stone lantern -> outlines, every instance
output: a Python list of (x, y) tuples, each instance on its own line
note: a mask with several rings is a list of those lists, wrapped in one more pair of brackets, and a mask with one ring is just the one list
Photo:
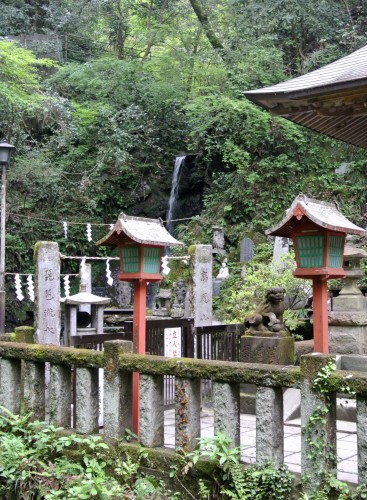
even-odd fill
[(358, 311), (365, 310), (367, 313), (367, 297), (364, 296), (356, 284), (358, 280), (364, 276), (364, 272), (360, 268), (360, 264), (361, 260), (367, 258), (367, 252), (364, 250), (356, 247), (347, 242), (344, 251), (344, 262), (343, 267), (346, 274), (342, 289), (337, 297), (333, 298), (332, 305), (332, 311)]
[(367, 252), (352, 245), (347, 243), (345, 247), (344, 258), (344, 268), (346, 272), (346, 276), (342, 288), (338, 297), (333, 298), (332, 303), (332, 309), (329, 313), (329, 348), (331, 352), (339, 354), (367, 354), (367, 297), (364, 296), (356, 283), (364, 274), (360, 267), (360, 260), (367, 257)]
[(328, 353), (328, 336), (327, 279), (345, 277), (346, 273), (342, 266), (343, 262), (343, 252), (347, 233), (367, 235), (367, 231), (355, 225), (339, 212), (333, 204), (312, 199), (300, 194), (294, 201), (281, 222), (266, 231), (267, 235), (286, 237), (292, 238), (295, 252), (297, 267), (293, 274), (298, 278), (313, 279), (313, 311), (314, 333), (314, 352)]
[[(85, 285), (81, 285), (81, 292), (63, 299), (65, 306), (64, 341), (64, 345), (70, 346), (72, 342), (72, 337), (78, 335), (99, 335), (103, 334), (103, 318), (104, 306), (110, 302), (110, 298), (97, 296), (86, 291)], [(79, 311), (79, 305), (91, 305), (91, 314)]]

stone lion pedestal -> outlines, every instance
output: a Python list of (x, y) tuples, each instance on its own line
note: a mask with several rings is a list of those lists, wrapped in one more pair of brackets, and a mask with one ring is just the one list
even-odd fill
[(241, 362), (266, 364), (285, 365), (294, 365), (294, 347), (295, 343), (293, 338), (288, 335), (287, 336), (271, 337), (245, 336), (241, 338), (241, 345), (240, 358)]
[[(294, 340), (284, 326), (282, 317), (284, 309), (284, 289), (279, 287), (275, 287), (267, 290), (265, 299), (260, 303), (252, 315), (245, 319), (245, 326), (248, 330), (247, 334), (241, 338), (240, 361), (247, 363), (269, 364), (282, 365), (294, 365), (295, 357), (295, 344)], [(245, 384), (241, 386), (241, 412), (256, 414), (256, 385)]]

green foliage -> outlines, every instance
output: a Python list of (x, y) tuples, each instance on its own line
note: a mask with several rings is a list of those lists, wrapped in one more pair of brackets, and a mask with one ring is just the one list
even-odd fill
[[(33, 53), (8, 40), (0, 40), (0, 128), (3, 136), (18, 147), (10, 165), (7, 201), (11, 214), (7, 220), (6, 272), (32, 271), (32, 247), (37, 240), (55, 240), (64, 254), (95, 255), (102, 252), (86, 242), (84, 232), (70, 227), (69, 240), (64, 240), (61, 226), (44, 220), (105, 223), (114, 222), (121, 210), (134, 215), (165, 218), (170, 189), (173, 157), (185, 151), (199, 153), (198, 160), (190, 173), (195, 179), (183, 196), (183, 217), (197, 215), (190, 223), (182, 223), (176, 232), (187, 244), (211, 242), (213, 222), (224, 227), (230, 256), (235, 255), (240, 236), (247, 231), (262, 232), (280, 218), (295, 196), (300, 192), (329, 201), (336, 201), (344, 214), (360, 226), (366, 224), (366, 152), (325, 138), (281, 118), (274, 118), (245, 99), (242, 91), (275, 83), (318, 67), (362, 45), (366, 41), (365, 7), (358, 2), (258, 0), (203, 3), (208, 21), (223, 49), (214, 49), (206, 36), (206, 29), (193, 10), (192, 2), (164, 1), (112, 0), (101, 2), (5, 0), (0, 25), (2, 35), (42, 34), (50, 38), (48, 52), (60, 61), (60, 65), (48, 69), (50, 63), (39, 58), (45, 53), (37, 42)], [(105, 235), (107, 227), (93, 228), (94, 241)], [(334, 172), (342, 163), (348, 166), (344, 174)], [(185, 198), (196, 188), (195, 202)], [(8, 297), (7, 311), (16, 310)], [(67, 272), (75, 271), (69, 263)]]
[[(337, 458), (334, 452), (330, 448), (330, 444), (327, 440), (325, 435), (320, 435), (320, 427), (325, 427), (332, 405), (330, 395), (331, 393), (329, 380), (331, 375), (336, 369), (336, 365), (334, 359), (329, 359), (325, 365), (321, 367), (312, 383), (312, 389), (322, 396), (322, 400), (310, 416), (307, 423), (302, 428), (302, 432), (305, 436), (309, 448), (308, 455), (308, 459), (315, 464), (319, 463), (320, 459), (329, 462), (329, 468), (336, 467)], [(367, 491), (364, 485), (358, 486), (355, 492), (351, 492), (347, 484), (339, 480), (332, 473), (321, 473), (319, 476), (319, 484), (310, 484), (310, 478), (306, 475), (302, 477), (302, 481), (303, 485), (307, 485), (308, 490), (312, 489), (313, 493), (301, 495), (302, 500), (326, 500), (330, 499), (341, 500), (349, 500), (367, 498)], [(341, 391), (353, 396), (355, 395), (346, 381)]]
[[(122, 494), (124, 490), (116, 480), (106, 474), (106, 463), (103, 459), (104, 452), (108, 447), (99, 436), (80, 437), (73, 434), (66, 436), (60, 436), (61, 428), (37, 421), (31, 421), (29, 414), (20, 415), (14, 415), (2, 407), (0, 418), (0, 492), (2, 496), (12, 495), (12, 498), (27, 499), (38, 497), (47, 499), (60, 498), (80, 499), (87, 498), (115, 498), (117, 494)], [(73, 449), (73, 458), (68, 457), (68, 449)]]
[[(216, 466), (213, 475), (215, 485), (211, 498), (229, 498), (237, 500), (266, 500), (270, 498), (277, 500), (286, 500), (291, 497), (293, 486), (293, 475), (283, 466), (276, 468), (271, 463), (242, 467), (239, 462), (241, 449), (231, 447), (231, 440), (224, 433), (218, 433), (212, 438), (199, 438), (198, 443), (198, 448), (193, 452), (186, 455), (185, 459), (189, 461), (184, 470), (186, 471), (200, 459), (206, 459)], [(200, 499), (209, 498), (207, 488), (201, 484)]]
[[(176, 498), (176, 494), (167, 489), (164, 483), (152, 476), (141, 473), (140, 469), (148, 454), (141, 448), (136, 462), (127, 453), (125, 459), (119, 458), (114, 462), (107, 458), (109, 447), (97, 436), (82, 437), (75, 434), (62, 435), (63, 429), (41, 421), (31, 421), (31, 414), (15, 415), (0, 406), (0, 498), (11, 498), (15, 500), (30, 500), (35, 498), (49, 500), (58, 499), (90, 499), (127, 498), (139, 500), (159, 498)], [(106, 471), (111, 469), (113, 476)]]
[(276, 264), (268, 262), (254, 260), (246, 264), (246, 269), (232, 269), (230, 276), (222, 285), (219, 297), (216, 301), (216, 314), (218, 318), (230, 322), (241, 322), (254, 311), (259, 302), (263, 301), (267, 289), (275, 286), (284, 287), (288, 307), (283, 315), (286, 326), (292, 331), (296, 329), (303, 314), (302, 307), (312, 292), (311, 282), (294, 278), (292, 272), (295, 267), (294, 255), (290, 253)]

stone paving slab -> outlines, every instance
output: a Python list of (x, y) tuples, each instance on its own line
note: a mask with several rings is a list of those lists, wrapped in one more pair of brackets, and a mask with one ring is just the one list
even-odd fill
[[(338, 479), (354, 483), (358, 483), (357, 464), (357, 448), (356, 425), (354, 422), (338, 421), (337, 428)], [(284, 428), (284, 449), (285, 463), (292, 472), (301, 473), (301, 430), (300, 419), (296, 419), (285, 423)], [(241, 414), (240, 420), (241, 430), (241, 460), (247, 463), (255, 463), (256, 459), (256, 419), (255, 415)], [(201, 437), (214, 437), (214, 417), (212, 408), (205, 408), (201, 413)], [(165, 438), (164, 442), (166, 447), (174, 448), (174, 409), (165, 410)]]

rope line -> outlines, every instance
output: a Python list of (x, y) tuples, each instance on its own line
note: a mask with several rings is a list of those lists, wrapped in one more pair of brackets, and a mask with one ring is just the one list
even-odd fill
[(68, 256), (61, 254), (60, 253), (60, 258), (63, 260), (68, 259), (81, 260), (85, 259), (86, 260), (119, 260), (119, 257), (90, 257), (86, 256), (82, 257), (78, 256)]
[[(109, 226), (113, 223), (101, 223), (79, 222), (70, 222), (66, 220), (58, 220), (36, 217), (22, 214), (11, 212), (7, 212), (8, 215), (29, 219), (37, 220), (45, 222), (51, 222), (61, 224), (65, 222), (69, 225), (85, 225), (89, 224), (92, 226)], [(190, 220), (197, 216), (193, 216), (191, 217), (183, 218), (166, 220), (162, 220), (163, 223), (183, 221), (186, 220)], [(113, 225), (115, 224), (114, 222)]]

